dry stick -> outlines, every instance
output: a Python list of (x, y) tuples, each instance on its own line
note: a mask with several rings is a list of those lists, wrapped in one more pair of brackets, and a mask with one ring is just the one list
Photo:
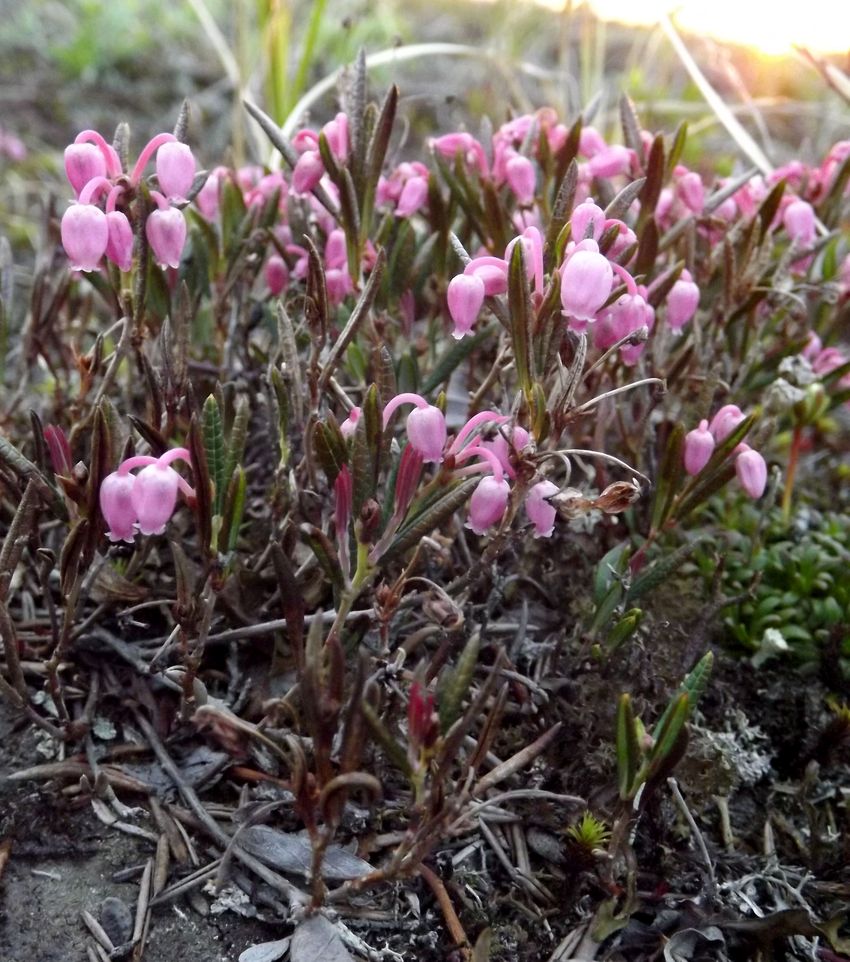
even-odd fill
[[(134, 708), (133, 713), (135, 720), (150, 744), (157, 758), (164, 770), (173, 781), (180, 794), (205, 831), (220, 845), (226, 849), (230, 841), (228, 836), (207, 812), (194, 791), (186, 782), (151, 724), (138, 710)], [(304, 904), (307, 900), (306, 894), (276, 873), (269, 869), (260, 861), (242, 849), (237, 847), (234, 851), (235, 856), (264, 881), (286, 896), (291, 905)]]
[(555, 738), (562, 728), (562, 723), (558, 722), (531, 744), (497, 766), (480, 779), (473, 789), (472, 796), (479, 796), (506, 778), (514, 774), (541, 754)]
[(717, 884), (714, 870), (704, 838), (691, 813), (674, 777), (669, 777), (667, 781), (675, 801), (687, 823), (694, 837), (707, 868), (707, 879), (710, 899), (714, 901), (717, 896)]
[(471, 960), (472, 956), (467, 936), (459, 919), (443, 882), (433, 871), (423, 864), (419, 866), (418, 872), (431, 889), (442, 912), (452, 938), (465, 960)]

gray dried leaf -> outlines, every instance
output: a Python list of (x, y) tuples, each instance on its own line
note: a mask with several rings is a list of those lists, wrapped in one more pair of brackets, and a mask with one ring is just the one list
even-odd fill
[[(251, 826), (239, 834), (239, 843), (243, 849), (272, 867), (282, 871), (308, 877), (312, 862), (312, 849), (309, 839), (303, 836), (285, 833), (266, 826)], [(322, 874), (325, 879), (343, 881), (359, 878), (372, 872), (372, 865), (352, 854), (340, 846), (331, 844), (327, 849), (322, 866)]]
[(355, 962), (346, 949), (336, 928), (327, 918), (321, 915), (313, 915), (300, 924), (291, 937), (290, 954), (291, 962)]
[(673, 935), (664, 947), (664, 962), (726, 962), (725, 941), (723, 934), (717, 927), (708, 926), (703, 929), (690, 928), (681, 930)]
[(288, 937), (281, 940), (257, 944), (248, 948), (241, 953), (237, 962), (274, 962), (283, 957), (289, 946), (291, 939)]

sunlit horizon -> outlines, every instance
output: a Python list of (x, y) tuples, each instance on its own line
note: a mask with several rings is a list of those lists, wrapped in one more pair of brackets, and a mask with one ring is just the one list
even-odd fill
[[(587, 0), (600, 19), (632, 25), (652, 26), (665, 13), (669, 13), (681, 30), (754, 48), (764, 54), (774, 56), (791, 53), (794, 45), (805, 47), (816, 54), (842, 53), (850, 50), (850, 6), (840, 6), (826, 0), (808, 0), (803, 9), (794, 6), (792, 15), (783, 15), (782, 4), (753, 3), (746, 0), (681, 0), (677, 3), (670, 0)], [(543, 0), (546, 6), (563, 9), (562, 0)]]

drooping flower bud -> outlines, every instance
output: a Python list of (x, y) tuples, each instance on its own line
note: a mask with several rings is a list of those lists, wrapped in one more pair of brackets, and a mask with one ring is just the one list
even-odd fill
[(605, 213), (593, 200), (588, 199), (575, 207), (571, 217), (571, 235), (573, 240), (578, 243), (588, 238), (598, 241), (605, 228)]
[(463, 274), (453, 277), (448, 286), (447, 293), (448, 309), (454, 323), (453, 337), (459, 339), (470, 333), (477, 319), (485, 297), (485, 285), (482, 279), (474, 274)]
[(66, 175), (77, 197), (88, 182), (97, 177), (105, 177), (107, 172), (106, 161), (101, 151), (95, 144), (83, 142), (69, 145), (64, 151), (64, 163)]
[(679, 178), (676, 187), (677, 193), (684, 204), (692, 213), (701, 214), (704, 206), (704, 186), (699, 174), (693, 171), (686, 171)]
[(608, 260), (598, 252), (598, 247), (593, 240), (585, 240), (570, 256), (561, 269), (561, 280), (560, 295), (564, 313), (579, 320), (592, 321), (610, 294), (613, 282), (613, 270)]
[(684, 464), (686, 472), (692, 477), (702, 471), (710, 459), (714, 450), (716, 442), (714, 437), (708, 428), (708, 421), (703, 419), (697, 428), (691, 431), (686, 435), (684, 445)]
[(63, 247), (74, 269), (85, 271), (92, 271), (97, 269), (106, 250), (109, 240), (109, 228), (105, 213), (92, 204), (75, 204), (71, 205), (62, 217), (61, 226), (61, 238)]
[(362, 408), (355, 406), (350, 410), (347, 418), (340, 424), (340, 430), (344, 438), (349, 439), (355, 434), (357, 424), (362, 414)]
[(135, 525), (137, 521), (137, 513), (133, 501), (133, 493), (137, 479), (130, 473), (111, 472), (101, 483), (99, 494), (100, 509), (108, 528), (107, 534), (111, 542), (126, 541), (132, 543), (135, 537)]
[(271, 294), (276, 297), (280, 295), (287, 287), (289, 280), (289, 270), (283, 258), (276, 254), (272, 254), (268, 259), (265, 266), (265, 279)]
[(501, 520), (506, 510), (510, 492), (509, 484), (504, 478), (500, 479), (488, 475), (481, 480), (474, 490), (470, 499), (467, 526), (473, 530), (475, 534), (482, 535), (490, 528)]
[(552, 535), (557, 514), (556, 508), (547, 500), (559, 491), (558, 486), (550, 481), (546, 480), (537, 483), (530, 489), (525, 500), (525, 508), (527, 516), (534, 526), (534, 538), (547, 538)]
[(764, 492), (767, 480), (767, 466), (761, 454), (749, 447), (737, 456), (735, 463), (735, 469), (738, 480), (745, 491), (749, 496), (755, 499), (759, 498)]
[(195, 159), (189, 146), (178, 141), (172, 141), (160, 145), (156, 153), (155, 169), (160, 189), (168, 198), (185, 198), (189, 192), (194, 179), (196, 168)]
[(179, 477), (176, 471), (168, 465), (157, 462), (144, 467), (135, 478), (135, 482), (130, 490), (131, 502), (137, 517), (140, 532), (145, 535), (158, 534), (162, 533), (176, 506), (179, 483)]
[(595, 178), (608, 178), (627, 173), (631, 165), (632, 152), (627, 148), (621, 145), (613, 145), (604, 148), (590, 159), (588, 166), (591, 176)]
[(152, 211), (145, 224), (146, 236), (159, 266), (176, 268), (180, 265), (180, 260), (187, 235), (187, 227), (185, 219), (181, 211), (173, 207), (163, 207)]
[(414, 176), (407, 179), (399, 195), (394, 214), (398, 217), (408, 217), (417, 212), (426, 202), (428, 195), (428, 183), (427, 178), (420, 176)]
[(425, 462), (440, 463), (447, 436), (447, 429), (444, 415), (438, 408), (432, 405), (427, 405), (420, 408), (415, 408), (408, 417), (406, 425), (407, 433), (410, 444), (419, 452)]
[(714, 416), (709, 425), (709, 430), (718, 444), (722, 443), (735, 429), (740, 423), (744, 420), (745, 416), (738, 406), (730, 404), (722, 407)]
[(799, 247), (808, 247), (814, 242), (816, 234), (815, 217), (814, 211), (811, 205), (803, 200), (797, 199), (788, 204), (783, 213), (783, 224), (791, 240)]
[(292, 189), (297, 194), (308, 194), (318, 185), (325, 173), (324, 166), (318, 151), (306, 150), (301, 156), (294, 166), (292, 176)]
[(527, 205), (533, 202), (535, 194), (536, 182), (536, 174), (533, 163), (525, 156), (516, 154), (507, 161), (505, 168), (505, 175), (508, 184), (521, 205)]
[(493, 296), (507, 292), (508, 282), (508, 266), (505, 260), (494, 256), (485, 255), (471, 259), (464, 269), (464, 275), (475, 275), (483, 281), (486, 295)]
[(695, 314), (699, 304), (700, 293), (699, 288), (693, 281), (690, 274), (687, 270), (683, 270), (681, 276), (674, 284), (667, 296), (667, 321), (672, 330), (679, 331)]

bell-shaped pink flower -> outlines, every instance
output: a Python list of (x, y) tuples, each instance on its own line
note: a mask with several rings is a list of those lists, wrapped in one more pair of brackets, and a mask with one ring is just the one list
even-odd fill
[(708, 428), (708, 421), (703, 419), (697, 428), (691, 431), (686, 435), (684, 445), (684, 466), (687, 473), (692, 476), (696, 475), (706, 466), (712, 455), (716, 444), (714, 437)]
[(748, 447), (736, 457), (735, 464), (736, 475), (742, 487), (749, 496), (755, 499), (761, 497), (765, 490), (767, 479), (767, 467), (764, 459), (760, 453)]
[(432, 405), (421, 407), (415, 408), (408, 417), (406, 424), (407, 435), (410, 443), (421, 455), (425, 462), (440, 463), (447, 436), (447, 429), (444, 415), (438, 408)]
[(286, 263), (280, 255), (272, 254), (267, 260), (264, 271), (266, 283), (272, 296), (278, 297), (287, 287), (289, 280), (289, 271)]
[(217, 216), (220, 204), (220, 190), (222, 179), (227, 173), (226, 167), (216, 167), (207, 178), (203, 186), (195, 197), (195, 202), (205, 219), (212, 221)]
[(783, 224), (791, 240), (799, 247), (808, 247), (814, 242), (816, 234), (815, 215), (811, 204), (797, 198), (786, 206), (783, 213)]
[(602, 136), (595, 128), (588, 126), (583, 126), (580, 133), (579, 150), (580, 154), (585, 157), (592, 157), (608, 148), (606, 142)]
[(185, 219), (181, 211), (173, 207), (156, 208), (149, 216), (145, 225), (147, 238), (157, 263), (162, 267), (178, 268), (187, 235), (187, 227)]
[(679, 178), (676, 185), (677, 194), (688, 209), (695, 214), (701, 214), (704, 207), (704, 186), (701, 178), (698, 173), (681, 168), (684, 172)]
[(349, 124), (347, 115), (343, 112), (339, 112), (334, 119), (324, 125), (322, 131), (334, 156), (343, 163), (348, 155)]
[(525, 500), (525, 508), (527, 516), (534, 526), (533, 538), (547, 538), (552, 535), (557, 514), (555, 507), (547, 500), (559, 491), (558, 486), (550, 481), (546, 480), (537, 483), (530, 489)]
[(730, 404), (722, 407), (714, 416), (709, 425), (709, 430), (718, 444), (723, 442), (746, 417), (737, 405)]
[(598, 247), (594, 241), (586, 240), (573, 252), (561, 268), (561, 282), (560, 295), (564, 313), (579, 320), (592, 321), (610, 294), (613, 282), (613, 270), (608, 260), (598, 252)]
[(632, 152), (626, 147), (619, 145), (611, 145), (597, 153), (590, 159), (588, 166), (591, 176), (595, 178), (610, 178), (630, 171)]
[(326, 269), (342, 268), (347, 265), (347, 251), (345, 234), (342, 229), (336, 228), (328, 235), (325, 246), (324, 257), (324, 265)]
[(155, 169), (160, 189), (168, 198), (185, 198), (191, 189), (196, 170), (196, 163), (192, 152), (188, 145), (177, 141), (172, 141), (160, 145), (156, 153)]
[(502, 259), (488, 254), (471, 259), (464, 269), (464, 275), (475, 275), (483, 281), (486, 295), (493, 296), (507, 292), (508, 282), (508, 264)]
[(106, 250), (109, 240), (109, 229), (106, 214), (93, 204), (72, 204), (63, 215), (61, 223), (61, 238), (63, 247), (74, 269), (85, 271), (92, 271), (97, 269)]
[(140, 532), (145, 535), (158, 534), (163, 532), (176, 507), (179, 483), (179, 477), (176, 471), (168, 465), (157, 462), (144, 467), (136, 477), (131, 492), (131, 502), (136, 514)]
[(292, 189), (297, 194), (308, 194), (318, 185), (325, 173), (324, 165), (317, 150), (307, 150), (301, 156), (294, 166), (292, 176)]
[(66, 175), (77, 197), (88, 182), (97, 177), (105, 177), (107, 173), (106, 161), (101, 151), (95, 144), (83, 142), (69, 145), (64, 151), (64, 163)]
[(106, 249), (106, 256), (121, 269), (125, 273), (131, 269), (134, 243), (134, 236), (129, 220), (122, 212), (113, 210), (106, 214), (108, 230), (108, 241)]
[(573, 240), (578, 243), (588, 238), (598, 241), (605, 228), (605, 212), (589, 198), (574, 208), (571, 218), (571, 235)]
[(527, 205), (533, 202), (535, 194), (536, 182), (536, 174), (534, 166), (528, 157), (516, 154), (507, 161), (505, 168), (505, 174), (507, 182), (520, 204)]
[(488, 475), (481, 480), (474, 490), (470, 499), (467, 526), (473, 530), (475, 534), (482, 535), (490, 528), (501, 520), (505, 512), (510, 494), (510, 487), (507, 481)]
[(137, 479), (132, 474), (113, 472), (104, 478), (100, 486), (99, 497), (100, 509), (108, 528), (107, 535), (112, 542), (125, 541), (132, 543), (135, 537), (135, 525), (137, 521), (137, 513), (133, 501), (133, 493)]
[(651, 327), (650, 316), (652, 309), (643, 296), (639, 294), (624, 293), (615, 301), (600, 312), (593, 327), (593, 335), (594, 345), (601, 350), (607, 350), (620, 340), (644, 326)]
[(353, 283), (347, 270), (336, 268), (326, 270), (325, 275), (326, 284), (329, 303), (333, 307), (338, 307), (353, 290)]
[(485, 297), (485, 285), (483, 280), (475, 274), (463, 274), (453, 277), (448, 286), (447, 293), (448, 309), (454, 323), (453, 338), (460, 339), (470, 333), (476, 321)]
[(698, 287), (693, 281), (690, 274), (687, 270), (683, 270), (681, 276), (674, 284), (667, 296), (667, 322), (672, 330), (679, 331), (692, 319), (699, 305), (700, 292)]
[(504, 471), (511, 478), (515, 478), (516, 473), (511, 462), (511, 451), (521, 452), (531, 441), (529, 432), (523, 427), (516, 425), (513, 430), (510, 444), (501, 431), (491, 440), (482, 440), (477, 442), (479, 446), (493, 453)]

